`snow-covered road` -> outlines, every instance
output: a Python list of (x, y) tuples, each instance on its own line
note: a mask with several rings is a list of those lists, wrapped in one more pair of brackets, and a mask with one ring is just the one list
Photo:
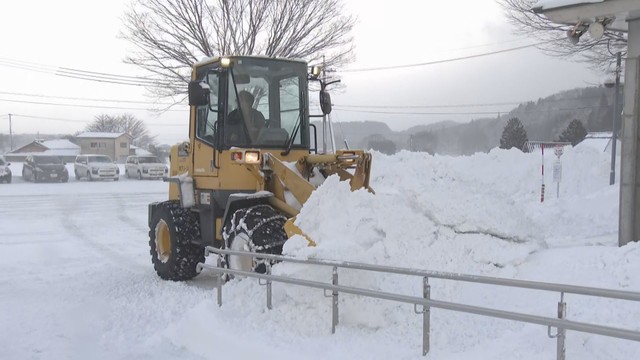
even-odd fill
[(153, 271), (148, 253), (147, 203), (165, 198), (167, 184), (156, 181), (130, 181), (89, 183), (85, 181), (56, 184), (32, 184), (15, 177), (14, 184), (0, 187), (1, 198), (0, 215), (2, 226), (0, 238), (0, 338), (3, 342), (0, 359), (171, 359), (192, 357), (163, 338), (161, 331), (209, 294), (213, 279), (205, 275), (188, 284), (161, 281)]
[[(347, 296), (340, 297), (340, 324), (335, 335), (331, 334), (330, 302), (317, 290), (274, 284), (274, 310), (265, 309), (264, 289), (253, 280), (235, 280), (224, 285), (224, 307), (215, 304), (215, 277), (206, 272), (185, 283), (162, 281), (155, 274), (149, 257), (147, 203), (166, 200), (168, 184), (158, 181), (121, 180), (116, 182), (27, 183), (20, 178), (21, 164), (12, 164), (13, 183), (0, 186), (0, 359), (280, 359), (421, 359), (422, 319), (413, 313), (413, 307), (386, 301)], [(540, 204), (540, 156), (499, 150), (467, 157), (451, 157), (402, 152), (393, 156), (374, 154), (372, 181), (376, 196), (364, 191), (350, 192), (348, 186), (331, 178), (314, 193), (298, 216), (298, 223), (319, 245), (313, 249), (292, 241), (285, 246), (286, 254), (322, 258), (627, 290), (640, 292), (640, 243), (617, 248), (617, 187), (608, 186), (608, 154), (576, 148), (563, 155), (564, 167), (559, 199), (551, 195)], [(445, 311), (432, 310), (431, 350), (427, 359), (527, 360), (555, 358), (555, 340), (548, 338), (545, 327)], [(482, 286), (433, 280), (432, 298), (552, 317), (556, 315), (557, 294)], [(567, 296), (569, 319), (640, 330), (640, 307), (635, 303)], [(570, 332), (567, 338), (567, 359), (630, 359), (640, 352), (640, 343)], [(371, 277), (366, 274), (346, 271), (340, 275), (341, 284), (414, 295), (421, 295), (421, 280), (392, 276)], [(327, 281), (331, 273), (280, 263), (273, 272), (312, 280)], [(544, 165), (552, 167), (553, 157)]]

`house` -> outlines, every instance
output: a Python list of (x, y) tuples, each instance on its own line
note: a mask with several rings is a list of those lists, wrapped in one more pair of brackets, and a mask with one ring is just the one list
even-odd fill
[(80, 146), (80, 154), (98, 154), (107, 155), (116, 162), (123, 163), (125, 162), (130, 153), (131, 137), (125, 133), (89, 132), (79, 133), (75, 138)]
[(142, 148), (132, 145), (130, 147), (130, 155), (140, 155), (142, 156), (153, 155), (152, 153)]
[(47, 140), (37, 139), (32, 142), (10, 152), (4, 155), (8, 161), (24, 161), (25, 158), (30, 155), (37, 154), (52, 155), (60, 157), (63, 161), (70, 162), (74, 161), (75, 157), (80, 153), (80, 148), (81, 147), (66, 139), (59, 139)]

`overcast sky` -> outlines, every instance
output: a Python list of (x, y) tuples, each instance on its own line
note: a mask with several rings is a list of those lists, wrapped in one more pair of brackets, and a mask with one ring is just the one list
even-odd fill
[[(358, 20), (354, 30), (356, 61), (343, 69), (341, 76), (345, 88), (331, 95), (335, 106), (332, 116), (335, 122), (370, 120), (385, 121), (395, 130), (442, 120), (468, 121), (474, 118), (498, 116), (489, 113), (507, 111), (516, 105), (447, 107), (455, 105), (508, 103), (535, 100), (563, 90), (598, 84), (604, 75), (589, 70), (585, 64), (550, 57), (533, 48), (433, 65), (379, 71), (345, 72), (378, 67), (422, 63), (497, 51), (535, 43), (536, 39), (516, 37), (495, 0), (426, 1), (422, 0), (345, 0), (346, 10), (356, 15)], [(97, 115), (131, 113), (144, 120), (159, 142), (172, 144), (187, 138), (188, 111), (185, 105), (159, 115), (145, 110), (149, 105), (121, 101), (152, 102), (142, 87), (94, 82), (55, 75), (56, 68), (60, 67), (131, 76), (145, 76), (140, 69), (122, 63), (132, 45), (116, 37), (122, 28), (122, 17), (129, 0), (92, 1), (80, 0), (32, 0), (28, 1), (4, 1), (0, 7), (0, 26), (2, 51), (0, 58), (0, 133), (9, 133), (8, 113), (12, 113), (13, 133), (74, 133), (82, 129)], [(394, 108), (397, 106), (440, 106), (424, 108)], [(399, 112), (411, 112), (423, 114), (396, 114)], [(90, 101), (86, 99), (101, 99), (110, 101)], [(457, 114), (437, 115), (444, 112)]]

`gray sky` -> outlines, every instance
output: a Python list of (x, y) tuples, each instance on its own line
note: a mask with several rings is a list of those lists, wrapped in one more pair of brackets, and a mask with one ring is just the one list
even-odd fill
[[(142, 71), (121, 61), (133, 46), (117, 37), (128, 0), (93, 1), (79, 0), (33, 0), (4, 2), (0, 7), (0, 30), (3, 35), (0, 67), (0, 133), (9, 133), (8, 113), (13, 114), (13, 132), (72, 133), (83, 129), (97, 115), (131, 113), (143, 120), (160, 143), (174, 143), (187, 138), (188, 111), (185, 105), (161, 114), (146, 111), (148, 104), (106, 101), (87, 101), (92, 99), (152, 102), (141, 87), (93, 82), (54, 75), (58, 67), (131, 76), (145, 76)], [(476, 113), (507, 111), (516, 105), (470, 107), (388, 108), (383, 106), (442, 106), (466, 104), (491, 104), (536, 100), (562, 90), (597, 84), (604, 75), (587, 70), (587, 65), (549, 57), (532, 48), (489, 56), (434, 65), (390, 70), (341, 73), (344, 89), (331, 94), (335, 107), (332, 116), (335, 122), (371, 120), (384, 121), (394, 130), (447, 119), (461, 121), (494, 116)], [(534, 43), (536, 39), (516, 38), (495, 0), (426, 1), (420, 0), (369, 1), (363, 0), (345, 0), (348, 10), (359, 18), (353, 33), (356, 47), (356, 61), (343, 70), (422, 63), (502, 50)], [(382, 112), (416, 112), (432, 114), (399, 114), (367, 113), (362, 110)], [(435, 115), (444, 112), (477, 114)], [(35, 104), (37, 103), (67, 104), (72, 106)], [(119, 109), (115, 108), (135, 108), (143, 110)]]

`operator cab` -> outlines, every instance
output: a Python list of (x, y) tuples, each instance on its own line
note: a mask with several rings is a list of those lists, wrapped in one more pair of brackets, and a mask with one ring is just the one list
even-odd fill
[(309, 128), (307, 80), (307, 66), (306, 62), (260, 57), (223, 57), (209, 60), (196, 65), (193, 79), (189, 85), (189, 104), (196, 107), (195, 138), (219, 150), (229, 149), (233, 147), (281, 149), (285, 150), (298, 149), (309, 149)]

